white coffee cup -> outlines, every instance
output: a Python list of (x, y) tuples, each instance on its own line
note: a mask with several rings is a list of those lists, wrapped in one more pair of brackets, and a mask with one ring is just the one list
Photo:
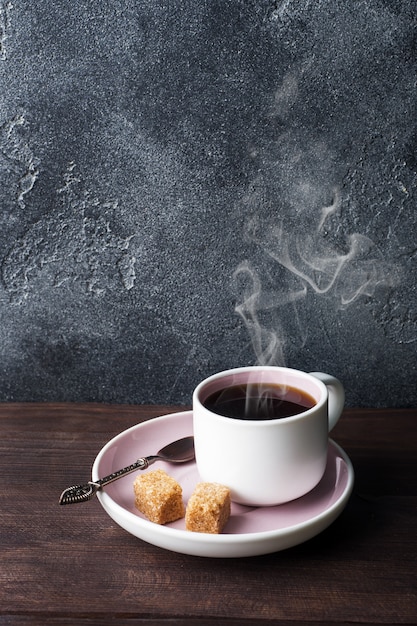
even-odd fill
[[(268, 506), (281, 504), (305, 495), (317, 485), (325, 472), (328, 448), (328, 433), (335, 425), (343, 410), (345, 396), (343, 386), (339, 380), (330, 375), (318, 372), (308, 373), (293, 369), (270, 366), (253, 366), (234, 369), (218, 373), (202, 381), (196, 388), (193, 395), (193, 422), (197, 468), (202, 481), (222, 483), (230, 488), (233, 501), (250, 506)], [(293, 394), (298, 390), (302, 396), (310, 397), (312, 406), (288, 417), (253, 419), (253, 414), (236, 418), (226, 416), (206, 407), (205, 402), (215, 393), (235, 386), (259, 383), (277, 385), (288, 390)], [(218, 406), (215, 410), (225, 414), (225, 409)]]

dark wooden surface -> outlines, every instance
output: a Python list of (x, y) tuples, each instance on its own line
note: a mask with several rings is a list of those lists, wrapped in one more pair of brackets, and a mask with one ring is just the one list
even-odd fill
[(9, 626), (41, 624), (110, 624), (191, 625), (326, 624), (417, 624), (417, 410), (347, 410), (331, 436), (347, 451), (354, 465), (356, 477), (355, 488), (349, 504), (337, 521), (320, 535), (297, 547), (265, 556), (240, 559), (209, 559), (177, 554), (150, 545), (126, 533), (107, 516), (97, 499), (82, 505), (58, 506), (58, 497), (64, 487), (89, 478), (93, 459), (104, 444), (112, 437), (133, 424), (179, 408), (66, 404), (0, 404), (0, 498), (1, 566), (0, 591), (0, 624)]

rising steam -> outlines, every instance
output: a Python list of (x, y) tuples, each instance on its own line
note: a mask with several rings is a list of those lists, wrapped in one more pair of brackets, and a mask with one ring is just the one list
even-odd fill
[(328, 240), (326, 226), (329, 219), (340, 213), (340, 195), (335, 193), (334, 201), (318, 213), (316, 226), (308, 231), (300, 225), (298, 230), (292, 221), (291, 228), (284, 218), (277, 224), (260, 224), (259, 218), (253, 217), (247, 224), (246, 239), (256, 245), (281, 268), (285, 268), (285, 279), (279, 291), (264, 292), (259, 274), (248, 261), (242, 262), (234, 273), (234, 279), (239, 288), (242, 301), (234, 309), (243, 319), (249, 333), (258, 365), (285, 365), (284, 351), (285, 337), (278, 314), (273, 328), (267, 328), (260, 320), (260, 313), (276, 311), (284, 306), (292, 305), (297, 316), (297, 302), (306, 298), (310, 291), (320, 297), (331, 298), (338, 308), (345, 308), (364, 296), (373, 297), (379, 288), (392, 287), (395, 283), (394, 274), (384, 261), (383, 256), (369, 237), (356, 233), (344, 236), (344, 252), (339, 252)]

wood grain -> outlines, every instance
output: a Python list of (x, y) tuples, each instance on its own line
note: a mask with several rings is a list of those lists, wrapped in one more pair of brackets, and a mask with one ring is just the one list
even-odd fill
[(95, 404), (0, 404), (0, 467), (1, 471), (0, 514), (1, 548), (0, 625), (37, 624), (180, 624), (204, 626), (210, 624), (355, 624), (408, 624), (417, 623), (417, 460), (417, 410), (347, 410), (331, 436), (345, 449), (354, 464), (356, 479), (354, 492), (346, 509), (333, 525), (314, 539), (288, 550), (259, 557), (239, 559), (207, 559), (173, 553), (148, 544), (126, 533), (107, 516), (96, 499), (84, 505), (58, 506), (59, 493), (69, 484), (83, 482), (90, 475), (92, 462), (103, 445), (117, 433), (137, 423), (183, 407), (99, 405)]

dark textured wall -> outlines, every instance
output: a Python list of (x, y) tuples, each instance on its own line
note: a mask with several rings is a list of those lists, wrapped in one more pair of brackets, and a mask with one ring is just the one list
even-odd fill
[(416, 117), (416, 4), (411, 0), (246, 0), (124, 0), (36, 2), (32, 0), (0, 0), (0, 346), (0, 401), (40, 400), (189, 403), (196, 382), (219, 369), (262, 362), (333, 373), (344, 381), (349, 406), (415, 406), (417, 397), (416, 192), (417, 188)]

